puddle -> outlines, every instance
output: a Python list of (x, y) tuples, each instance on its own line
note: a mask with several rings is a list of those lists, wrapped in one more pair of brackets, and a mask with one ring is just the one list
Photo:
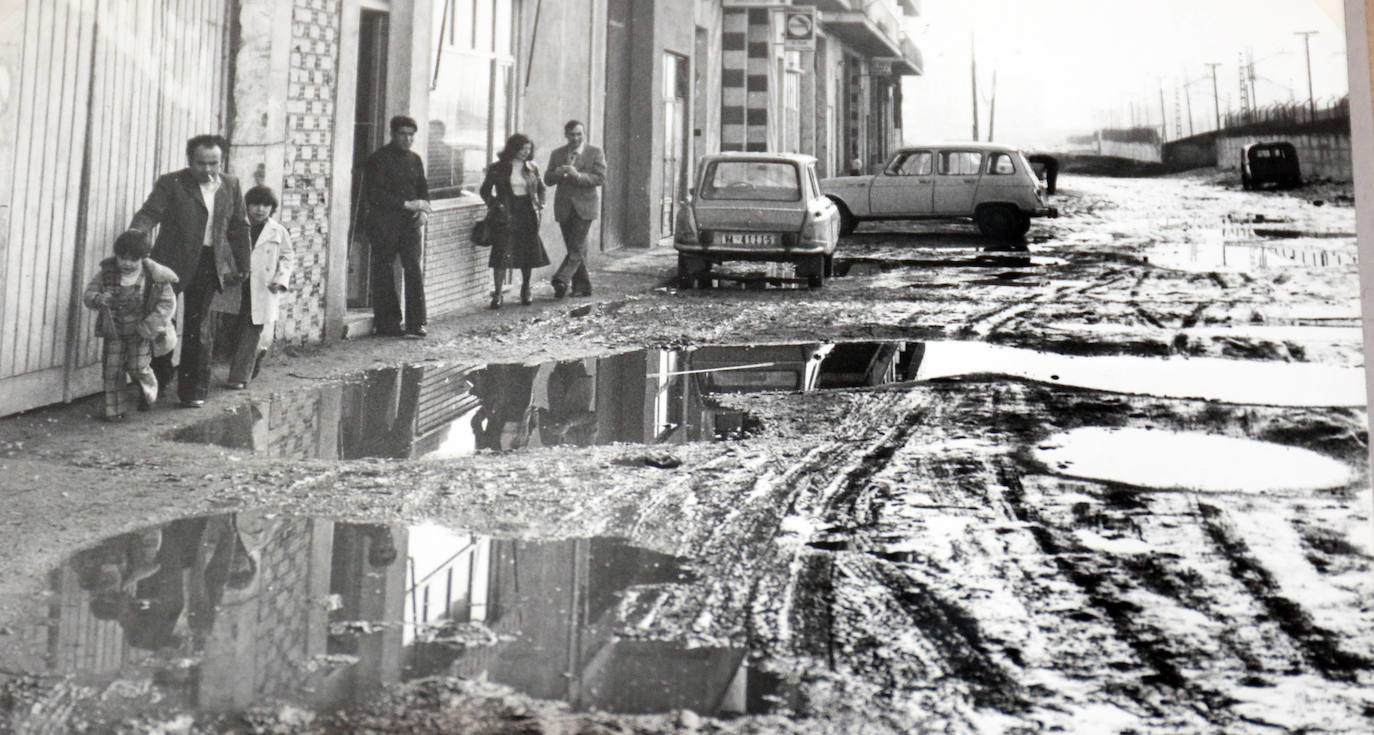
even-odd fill
[(1256, 493), (1323, 489), (1346, 486), (1357, 479), (1355, 472), (1345, 463), (1306, 449), (1253, 440), (1194, 432), (1089, 427), (1071, 430), (1051, 437), (1034, 449), (1034, 457), (1058, 474), (1079, 478), (1114, 482), (1155, 489)]
[(775, 710), (780, 680), (750, 666), (746, 649), (698, 648), (621, 637), (617, 631), (650, 627), (658, 601), (694, 579), (682, 560), (607, 537), (544, 541), (475, 536), (433, 524), (411, 526), (352, 523), (249, 511), (185, 519), (114, 537), (78, 552), (52, 574), (46, 614), (8, 636), (0, 670), (62, 676), (76, 690), (96, 695), (73, 701), (72, 721), (86, 721), (98, 732), (111, 720), (177, 709), (229, 714), (257, 705), (293, 704), (323, 712), (365, 700), (387, 685), (433, 675), (486, 678), (535, 698), (567, 701), (574, 709), (642, 713), (687, 709), (712, 717)]
[(1150, 252), (1148, 259), (1152, 264), (1180, 270), (1192, 271), (1221, 269), (1243, 271), (1294, 267), (1317, 268), (1353, 266), (1357, 264), (1355, 236), (1345, 233), (1307, 233), (1290, 230), (1255, 228), (1239, 233), (1226, 229), (1213, 233), (1204, 241), (1160, 247)]
[(1281, 406), (1362, 407), (1367, 402), (1363, 367), (1332, 367), (1315, 364), (1250, 361), (1213, 358), (1163, 358), (1124, 356), (1070, 356), (976, 342), (950, 342), (928, 342), (916, 376), (920, 380), (981, 374), (1006, 375), (1035, 381), (1111, 392), (1174, 398), (1206, 399), (1228, 403)]
[(716, 394), (761, 391), (788, 391), (878, 384), (902, 379), (912, 353), (904, 343), (807, 344), (703, 347), (691, 350), (649, 349), (603, 357), (532, 364), (492, 364), (485, 366), (415, 365), (369, 371), (360, 377), (315, 388), (251, 399), (222, 414), (174, 432), (171, 439), (247, 450), (263, 456), (322, 459), (456, 457), (482, 450), (504, 451), (562, 445), (586, 446), (619, 442), (661, 444), (738, 439), (760, 430), (760, 420), (744, 412), (722, 408), (710, 398)]
[(1010, 268), (1037, 268), (1064, 264), (1064, 260), (1050, 257), (1020, 254), (1002, 254), (985, 253), (972, 256), (959, 256), (920, 258), (836, 258), (834, 266), (835, 277), (851, 277), (879, 275), (895, 271), (937, 267), (959, 267), (1001, 269)]

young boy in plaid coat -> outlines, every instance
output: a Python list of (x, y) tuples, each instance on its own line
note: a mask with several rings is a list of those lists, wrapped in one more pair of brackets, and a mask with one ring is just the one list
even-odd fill
[(99, 312), (96, 325), (97, 332), (103, 339), (103, 362), (104, 416), (105, 420), (119, 420), (125, 417), (130, 396), (126, 383), (126, 373), (138, 390), (138, 410), (147, 411), (157, 399), (158, 383), (150, 364), (155, 349), (163, 355), (174, 346), (175, 330), (171, 322), (176, 303), (173, 285), (179, 280), (172, 270), (148, 258), (152, 246), (144, 233), (130, 229), (119, 236), (114, 245), (115, 256), (101, 261), (98, 272), (88, 284), (83, 295), (84, 305)]

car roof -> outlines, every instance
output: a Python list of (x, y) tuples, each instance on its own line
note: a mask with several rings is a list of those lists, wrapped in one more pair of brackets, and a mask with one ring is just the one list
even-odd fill
[(716, 160), (743, 160), (766, 161), (783, 161), (804, 164), (816, 161), (816, 157), (804, 154), (779, 152), (749, 152), (728, 151), (704, 155), (701, 161)]
[(971, 141), (941, 141), (919, 144), (903, 145), (899, 150), (903, 152), (932, 149), (953, 148), (968, 150), (999, 151), (1021, 151), (1020, 147), (1008, 144)]

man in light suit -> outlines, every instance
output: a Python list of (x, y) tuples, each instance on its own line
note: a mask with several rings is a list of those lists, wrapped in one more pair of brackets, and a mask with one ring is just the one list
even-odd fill
[[(212, 333), (207, 327), (211, 300), (222, 288), (239, 285), (250, 271), (249, 225), (242, 193), (237, 179), (220, 171), (229, 143), (220, 135), (202, 135), (191, 138), (186, 145), (188, 168), (159, 177), (145, 202), (128, 227), (149, 235), (156, 226), (159, 231), (150, 257), (175, 271), (184, 300), (177, 394), (183, 407), (203, 407), (211, 377)], [(172, 356), (155, 357), (152, 365), (161, 382), (170, 379)]]
[(586, 266), (586, 240), (592, 222), (600, 215), (600, 187), (604, 184), (606, 171), (605, 157), (601, 149), (585, 143), (585, 130), (582, 122), (571, 120), (565, 124), (564, 131), (569, 144), (554, 150), (551, 154), (545, 175), (545, 185), (556, 187), (554, 202), (555, 219), (559, 223), (567, 254), (552, 279), (555, 298), (564, 298), (570, 284), (572, 296), (591, 296), (591, 286)]

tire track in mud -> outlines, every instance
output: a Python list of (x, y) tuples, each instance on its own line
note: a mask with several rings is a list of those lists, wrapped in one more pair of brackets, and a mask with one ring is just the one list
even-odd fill
[[(1222, 692), (1204, 687), (1186, 677), (1176, 661), (1181, 655), (1171, 648), (1160, 631), (1147, 626), (1138, 618), (1141, 608), (1124, 597), (1113, 576), (1128, 578), (1132, 575), (1113, 575), (1111, 570), (1090, 563), (1091, 559), (1108, 558), (1090, 553), (1088, 549), (1056, 532), (1054, 524), (1026, 503), (1019, 468), (1003, 463), (997, 470), (998, 481), (1005, 487), (1009, 506), (1018, 519), (1029, 524), (1029, 530), (1040, 548), (1056, 566), (1063, 577), (1082, 590), (1090, 604), (1107, 618), (1120, 640), (1131, 648), (1139, 659), (1155, 673), (1141, 679), (1143, 684), (1154, 687), (1159, 695), (1182, 698), (1178, 702), (1212, 725), (1225, 725), (1232, 719), (1222, 714), (1230, 699)], [(1173, 714), (1148, 697), (1135, 692), (1124, 692), (1139, 704), (1161, 717)]]
[(1110, 271), (1094, 278), (1092, 282), (1085, 285), (1075, 286), (1060, 286), (1045, 290), (1033, 297), (1004, 304), (984, 313), (973, 315), (958, 331), (962, 333), (985, 337), (1043, 304), (1055, 303), (1072, 296), (1082, 296), (1094, 290), (1109, 287), (1124, 280), (1130, 276), (1119, 271)]
[(1281, 587), (1270, 572), (1252, 555), (1246, 542), (1227, 520), (1225, 511), (1214, 505), (1198, 504), (1203, 529), (1229, 563), (1234, 576), (1267, 611), (1280, 628), (1294, 641), (1310, 666), (1327, 679), (1345, 683), (1358, 682), (1358, 672), (1374, 672), (1374, 658), (1342, 650), (1337, 634), (1318, 625), (1299, 603), (1281, 594)]

